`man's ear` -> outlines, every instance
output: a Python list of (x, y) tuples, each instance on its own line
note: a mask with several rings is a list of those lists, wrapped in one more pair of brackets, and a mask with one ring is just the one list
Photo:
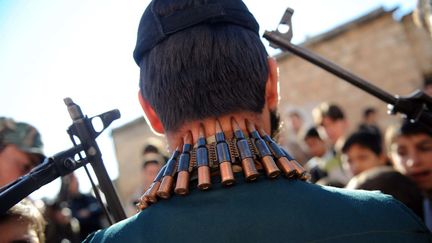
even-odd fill
[(277, 63), (275, 59), (269, 56), (268, 61), (268, 77), (266, 85), (266, 93), (265, 95), (266, 99), (266, 103), (268, 106), (269, 110), (275, 110), (277, 107), (279, 100), (279, 91), (278, 74), (278, 70)]
[(138, 95), (139, 101), (144, 112), (144, 116), (147, 122), (150, 126), (153, 131), (154, 132), (158, 134), (164, 134), (164, 128), (161, 121), (160, 120), (153, 108), (147, 100), (142, 97), (142, 95), (141, 90), (139, 90)]

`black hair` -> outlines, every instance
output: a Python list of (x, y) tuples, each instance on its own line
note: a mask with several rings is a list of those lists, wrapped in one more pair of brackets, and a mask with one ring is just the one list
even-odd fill
[(154, 160), (149, 160), (147, 161), (143, 161), (141, 165), (141, 169), (145, 169), (147, 166), (147, 165), (151, 164), (155, 164), (158, 165), (159, 163), (158, 161)]
[(330, 104), (332, 105), (329, 105), (327, 110), (322, 110), (323, 117), (328, 117), (332, 119), (333, 120), (341, 120), (345, 119), (345, 117), (344, 113), (340, 107), (334, 104)]
[[(140, 64), (140, 88), (143, 96), (153, 108), (167, 131), (176, 131), (184, 122), (219, 116), (240, 111), (246, 111), (260, 113), (264, 107), (265, 99), (265, 87), (268, 76), (267, 53), (258, 35), (252, 31), (237, 25), (227, 24), (201, 24), (176, 33), (172, 35), (145, 54)], [(162, 16), (171, 14), (175, 11), (205, 3), (205, 0), (164, 0), (155, 2), (154, 11)]]
[(317, 138), (321, 140), (322, 140), (322, 139), (316, 127), (312, 127), (308, 129), (304, 136), (304, 140), (308, 139), (309, 138)]
[(376, 109), (372, 107), (370, 107), (366, 108), (363, 112), (363, 117), (366, 118), (371, 114), (374, 113), (376, 113)]
[(334, 121), (340, 120), (344, 120), (345, 119), (345, 115), (343, 111), (338, 105), (326, 103), (321, 103), (320, 105), (315, 108), (314, 107), (313, 113), (315, 124), (320, 125), (322, 125), (323, 120), (326, 116), (327, 117)]
[(424, 76), (423, 85), (424, 88), (430, 85), (432, 85), (432, 73), (428, 74)]
[(146, 146), (145, 146), (143, 150), (142, 154), (153, 153), (160, 153), (159, 148), (154, 145), (150, 144)]
[(401, 126), (399, 128), (396, 132), (397, 137), (398, 136), (402, 135), (403, 136), (408, 136), (412, 135), (425, 134), (431, 137), (432, 137), (432, 130), (426, 126), (418, 122), (412, 122), (407, 119), (404, 119), (402, 122)]
[(379, 157), (383, 153), (383, 148), (381, 136), (375, 133), (366, 132), (362, 131), (360, 131), (352, 134), (351, 134), (345, 142), (342, 148), (343, 153), (345, 153), (354, 145), (359, 145), (370, 150)]

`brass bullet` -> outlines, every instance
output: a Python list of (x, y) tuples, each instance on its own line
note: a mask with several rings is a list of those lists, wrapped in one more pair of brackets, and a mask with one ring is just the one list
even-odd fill
[(232, 169), (231, 162), (231, 158), (229, 148), (227, 143), (226, 143), (224, 134), (220, 125), (219, 121), (216, 120), (216, 143), (217, 141), (216, 148), (217, 158), (219, 163), (219, 167), (221, 176), (221, 181), (223, 185), (227, 186), (232, 185), (235, 181)]
[(198, 188), (202, 190), (208, 190), (211, 186), (210, 172), (210, 168), (207, 166), (201, 166), (199, 167), (198, 168)]
[(157, 191), (158, 191), (161, 184), (160, 180), (155, 182), (153, 182), (143, 196), (144, 197), (144, 201), (152, 203), (156, 203), (157, 201)]
[(160, 186), (163, 175), (165, 172), (167, 165), (166, 165), (161, 168), (156, 176), (153, 181), (153, 182), (144, 194), (143, 197), (144, 201), (145, 201), (148, 203), (156, 203), (157, 201), (157, 192)]
[(273, 159), (272, 154), (265, 141), (263, 140), (253, 124), (247, 120), (246, 121), (246, 122), (250, 135), (254, 140), (254, 143), (258, 151), (259, 155), (262, 159), (260, 161), (266, 173), (269, 178), (275, 178), (280, 175), (280, 170)]
[(206, 146), (206, 142), (204, 128), (202, 124), (201, 123), (199, 130), (199, 135), (197, 145), (198, 147), (196, 153), (196, 158), (198, 170), (198, 183), (197, 187), (201, 190), (207, 190), (211, 187), (211, 183), (210, 170), (208, 159), (208, 150)]
[(192, 148), (192, 137), (190, 132), (188, 132), (185, 137), (184, 140), (183, 151), (179, 159), (178, 165), (176, 186), (175, 187), (174, 192), (179, 195), (186, 195), (189, 191), (189, 177), (190, 155), (190, 151)]
[(220, 168), (221, 176), (221, 182), (224, 186), (228, 186), (234, 184), (235, 181), (231, 165), (231, 162), (226, 161), (219, 164)]
[(295, 177), (296, 173), (296, 169), (292, 163), (290, 161), (285, 155), (279, 146), (269, 135), (265, 133), (264, 129), (260, 129), (260, 135), (269, 146), (270, 149), (273, 155), (276, 159), (276, 162), (278, 166), (282, 171), (287, 178)]
[(177, 158), (180, 152), (178, 146), (177, 148), (174, 152), (171, 157), (167, 162), (161, 183), (157, 192), (157, 196), (164, 199), (168, 199), (170, 197), (173, 186), (174, 180), (173, 176), (174, 176), (176, 164), (177, 162)]
[(301, 180), (307, 180), (308, 178), (308, 176), (306, 170), (295, 160), (291, 160), (290, 162), (292, 163), (295, 169), (297, 174)]
[(187, 171), (181, 171), (179, 172), (178, 173), (177, 180), (175, 190), (174, 188), (174, 192), (178, 195), (185, 195), (189, 193), (189, 172)]
[(254, 161), (252, 158), (245, 158), (241, 160), (242, 164), (242, 168), (244, 173), (244, 175), (247, 181), (253, 181), (257, 179), (259, 175), (259, 174), (255, 166)]
[(157, 192), (158, 197), (165, 199), (168, 199), (171, 195), (171, 191), (173, 186), (174, 180), (175, 179), (171, 176), (169, 175), (163, 177), (161, 184), (158, 191)]
[(280, 149), (284, 155), (289, 161), (296, 172), (296, 176), (302, 180), (307, 180), (308, 178), (308, 174), (306, 170), (290, 155), (289, 155), (287, 151), (280, 147)]
[(263, 156), (261, 160), (265, 171), (268, 177), (273, 179), (280, 175), (280, 171), (275, 162), (271, 156)]
[(278, 167), (279, 167), (287, 178), (291, 178), (295, 176), (296, 174), (296, 169), (289, 160), (285, 157), (281, 157), (277, 159), (277, 163)]
[(137, 209), (141, 211), (143, 210), (149, 206), (145, 201), (141, 199), (136, 205), (136, 207), (139, 208)]
[(233, 117), (231, 120), (233, 131), (234, 129), (234, 134), (237, 140), (236, 144), (238, 149), (240, 153), (242, 167), (244, 175), (247, 181), (252, 181), (257, 179), (259, 175), (254, 163), (253, 156), (248, 143), (245, 139), (244, 135), (240, 127)]

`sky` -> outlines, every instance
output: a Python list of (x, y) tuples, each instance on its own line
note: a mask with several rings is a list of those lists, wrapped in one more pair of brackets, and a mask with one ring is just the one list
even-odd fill
[[(111, 129), (125, 124), (143, 115), (137, 100), (139, 70), (132, 58), (138, 24), (144, 9), (148, 4), (149, 0), (76, 0), (72, 1), (46, 0), (0, 0), (0, 115), (31, 123), (41, 132), (46, 155), (50, 156), (72, 146), (66, 131), (72, 122), (63, 101), (64, 97), (70, 97), (80, 106), (84, 113), (91, 117), (113, 109), (119, 109), (122, 115), (121, 119), (114, 121), (110, 128), (101, 135), (98, 141), (108, 173), (112, 179), (117, 178), (118, 172), (111, 133)], [(393, 16), (396, 20), (413, 9), (417, 0), (268, 0), (244, 0), (249, 9), (255, 16), (260, 26), (261, 35), (265, 30), (275, 30), (287, 6), (295, 10), (293, 18), (294, 43), (300, 43), (308, 38), (327, 31), (337, 26), (361, 16), (379, 7), (389, 10), (399, 7)], [(59, 187), (58, 180), (36, 191), (32, 196), (36, 198), (55, 196)], [(90, 186), (83, 170), (81, 168), (78, 172), (82, 191), (88, 191)], [(277, 54), (276, 50), (268, 47), (269, 54)]]

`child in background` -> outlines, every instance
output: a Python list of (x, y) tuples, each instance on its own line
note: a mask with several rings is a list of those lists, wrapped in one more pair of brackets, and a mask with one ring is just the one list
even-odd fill
[(306, 163), (305, 167), (309, 172), (311, 176), (310, 180), (313, 184), (324, 178), (327, 178), (331, 173), (329, 170), (329, 161), (331, 161), (334, 156), (333, 152), (329, 148), (329, 147), (326, 143), (322, 138), (318, 131), (315, 127), (311, 127), (306, 133), (304, 137), (304, 140), (308, 148), (308, 152), (313, 157)]
[(367, 132), (363, 131), (359, 131), (351, 135), (346, 141), (343, 147), (343, 157), (346, 164), (354, 176), (345, 188), (352, 189), (360, 189), (373, 191), (377, 190), (392, 196), (403, 203), (421, 218), (423, 218), (422, 197), (421, 192), (414, 182), (391, 167), (383, 150), (382, 140), (380, 134)]
[(342, 150), (343, 154), (343, 159), (348, 166), (351, 173), (355, 176), (365, 171), (376, 167), (383, 166), (387, 165), (387, 159), (382, 147), (382, 142), (381, 138), (378, 134), (362, 131), (360, 131), (353, 134), (348, 138), (343, 146)]
[(423, 193), (423, 207), (425, 223), (430, 230), (432, 230), (432, 198), (431, 194), (432, 190), (432, 132), (430, 128), (417, 122), (413, 123), (405, 119), (400, 127), (398, 127), (388, 139), (391, 155), (395, 168), (400, 172), (414, 181)]

